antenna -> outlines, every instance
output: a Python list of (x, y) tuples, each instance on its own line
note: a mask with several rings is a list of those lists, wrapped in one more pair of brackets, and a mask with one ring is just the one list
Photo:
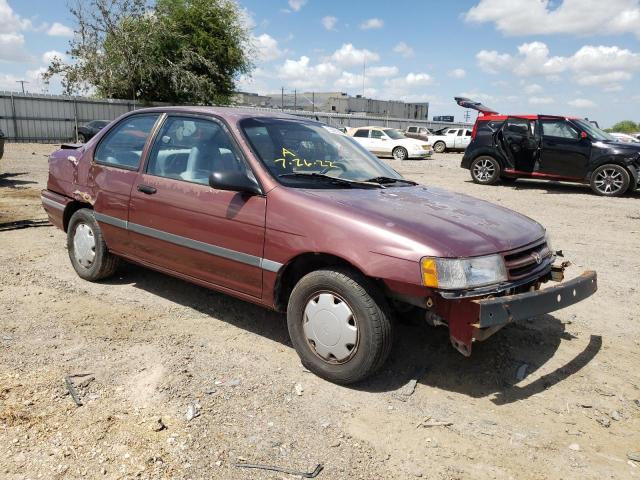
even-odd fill
[(363, 99), (365, 95), (365, 86), (366, 68), (366, 60), (367, 59), (363, 58), (363, 66), (362, 91), (362, 95)]

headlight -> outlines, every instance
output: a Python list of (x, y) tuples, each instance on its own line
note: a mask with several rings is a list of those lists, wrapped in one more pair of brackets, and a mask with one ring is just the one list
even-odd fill
[(488, 256), (457, 259), (424, 257), (421, 261), (421, 268), (423, 285), (430, 287), (444, 289), (466, 289), (500, 283), (508, 279), (504, 262), (501, 255), (490, 255)]

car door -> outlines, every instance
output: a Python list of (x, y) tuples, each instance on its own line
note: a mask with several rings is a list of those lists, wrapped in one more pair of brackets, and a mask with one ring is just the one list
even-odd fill
[(459, 131), (458, 129), (449, 129), (444, 133), (445, 137), (445, 142), (448, 148), (455, 148), (456, 143), (456, 139)]
[(540, 117), (539, 121), (542, 141), (539, 171), (542, 173), (555, 176), (579, 179), (584, 178), (586, 173), (591, 150), (591, 141), (587, 138), (581, 138), (581, 132), (563, 117)]
[(369, 143), (370, 141), (370, 151), (376, 154), (381, 155), (390, 154), (392, 146), (389, 138), (385, 135), (383, 131), (375, 129), (371, 129), (370, 132)]
[[(87, 180), (87, 189), (95, 195), (85, 200), (92, 202), (96, 220), (100, 223), (102, 234), (110, 250), (119, 253), (127, 253), (130, 248), (130, 240), (127, 229), (129, 201), (132, 188), (137, 178), (142, 159), (149, 146), (151, 133), (160, 120), (161, 114), (141, 114), (126, 117), (110, 129), (99, 142), (93, 153), (93, 161), (88, 165)], [(83, 189), (79, 186), (78, 190), (82, 195)]]
[(365, 129), (361, 128), (357, 130), (356, 130), (354, 134), (353, 135), (354, 139), (361, 145), (368, 150), (370, 150), (369, 131), (369, 129)]
[(539, 152), (539, 141), (537, 133), (535, 120), (516, 117), (508, 117), (496, 134), (497, 141), (497, 145), (510, 164), (509, 168), (522, 172), (532, 173), (536, 169)]
[(167, 270), (257, 298), (262, 295), (262, 255), (264, 246), (266, 201), (264, 196), (215, 189), (209, 186), (208, 178), (213, 171), (233, 170), (253, 176), (233, 138), (224, 125), (215, 119), (189, 116), (170, 115), (166, 119), (155, 138), (144, 169), (139, 175), (132, 191), (128, 226), (136, 258)]

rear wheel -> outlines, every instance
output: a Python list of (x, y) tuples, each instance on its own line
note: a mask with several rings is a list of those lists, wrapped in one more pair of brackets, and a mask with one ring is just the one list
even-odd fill
[(119, 258), (110, 253), (102, 236), (101, 230), (95, 218), (92, 210), (83, 208), (75, 212), (70, 219), (67, 234), (67, 244), (70, 260), (77, 274), (82, 278), (89, 281), (97, 281), (108, 277), (114, 274), (120, 262)]
[(445, 143), (441, 141), (437, 141), (433, 146), (434, 151), (437, 153), (444, 153), (446, 149), (446, 145)]
[(78, 136), (78, 142), (81, 143), (86, 143), (87, 139), (85, 135), (81, 133), (79, 133)]
[(372, 374), (385, 362), (392, 345), (392, 324), (387, 302), (375, 286), (365, 277), (353, 270), (320, 270), (309, 273), (300, 280), (291, 293), (287, 310), (288, 329), (293, 344), (304, 366), (317, 375), (335, 383), (348, 384), (360, 381)]
[(591, 188), (597, 195), (613, 197), (623, 195), (629, 187), (630, 181), (630, 176), (626, 169), (621, 166), (613, 164), (609, 164), (598, 167), (593, 173), (591, 179)]
[(488, 185), (497, 183), (500, 179), (501, 168), (499, 163), (495, 158), (488, 156), (480, 156), (471, 163), (470, 169), (471, 177), (475, 183)]
[(405, 160), (408, 158), (408, 154), (407, 150), (403, 147), (397, 147), (393, 149), (392, 154), (395, 160)]

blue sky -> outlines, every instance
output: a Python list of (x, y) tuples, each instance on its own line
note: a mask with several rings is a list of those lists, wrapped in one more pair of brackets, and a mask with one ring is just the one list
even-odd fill
[[(399, 0), (395, 1), (277, 0), (239, 0), (250, 26), (257, 59), (252, 77), (240, 79), (239, 88), (260, 93), (278, 92), (283, 85), (288, 91), (343, 91), (353, 94), (362, 93), (363, 61), (366, 65), (365, 94), (376, 98), (431, 102), (431, 115), (452, 114), (461, 120), (463, 112), (452, 100), (455, 95), (471, 96), (502, 112), (565, 114), (587, 116), (607, 126), (620, 119), (640, 120), (640, 0), (475, 0), (459, 1)], [(19, 89), (18, 79), (28, 79), (27, 90), (37, 92), (47, 89), (37, 77), (54, 54), (65, 52), (74, 26), (64, 0), (0, 0), (0, 89)], [(59, 87), (53, 84), (47, 88), (53, 94)]]

